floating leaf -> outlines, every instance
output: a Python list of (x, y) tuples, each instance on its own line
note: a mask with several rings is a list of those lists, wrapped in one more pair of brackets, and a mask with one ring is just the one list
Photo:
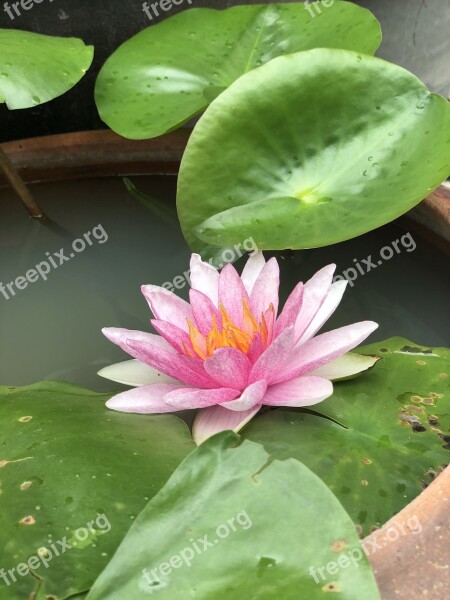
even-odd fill
[[(261, 600), (324, 599), (324, 591), (339, 592), (339, 598), (372, 600), (379, 599), (371, 570), (360, 549), (353, 524), (336, 499), (318, 477), (296, 460), (274, 461), (260, 445), (247, 441), (239, 445), (237, 435), (225, 431), (204, 443), (184, 461), (158, 495), (144, 509), (130, 530), (113, 559), (99, 578), (88, 596), (88, 600), (143, 600), (156, 591), (160, 599), (235, 600), (239, 598), (257, 598)], [(349, 554), (353, 549), (360, 559), (331, 574), (325, 571), (325, 579), (315, 578), (311, 568), (323, 567)]]
[(178, 127), (207, 107), (209, 103), (241, 75), (280, 55), (318, 47), (351, 49), (371, 54), (375, 52), (382, 40), (378, 22), (370, 12), (350, 3), (337, 1), (319, 14), (311, 15), (302, 3), (243, 6), (222, 10), (194, 8), (180, 13), (144, 30), (126, 42), (107, 60), (98, 77), (96, 88), (96, 102), (101, 117), (113, 130), (127, 138), (139, 139), (156, 137)]
[[(4, 600), (27, 599), (38, 586), (38, 580), (31, 575), (17, 574), (17, 565), (28, 561), (31, 556), (41, 557), (40, 566), (34, 566), (36, 577), (43, 579), (40, 587), (48, 594), (63, 598), (88, 590), (98, 574), (107, 563), (134, 519), (152, 496), (162, 487), (173, 471), (194, 446), (185, 423), (173, 416), (144, 417), (108, 411), (103, 404), (109, 396), (94, 393), (71, 384), (43, 382), (0, 396), (0, 525), (1, 569), (15, 569), (16, 582), (8, 575), (10, 586), (0, 577), (0, 597)], [(92, 526), (85, 541), (83, 532), (76, 533), (80, 528), (89, 529), (89, 522)], [(47, 557), (53, 555), (46, 569), (42, 559)], [(69, 542), (70, 549), (65, 548), (56, 540)], [(57, 557), (51, 543), (62, 553)], [(104, 514), (106, 518), (97, 521), (99, 514)]]
[(231, 246), (251, 236), (260, 249), (295, 249), (324, 246), (352, 238), (385, 224), (409, 210), (445, 179), (450, 170), (450, 105), (443, 98), (429, 92), (419, 80), (404, 69), (379, 59), (344, 50), (317, 49), (278, 58), (243, 76), (210, 105), (191, 135), (181, 166), (178, 194), (178, 211), (184, 234), (193, 250), (201, 252), (206, 259), (220, 252), (204, 245)]
[(32, 107), (49, 101), (63, 94), (73, 87), (84, 75), (90, 66), (93, 58), (94, 46), (85, 46), (82, 40), (75, 38), (65, 38), (49, 36), (30, 32), (11, 29), (0, 29), (0, 102), (6, 102), (9, 109), (20, 109)]
[(254, 419), (243, 432), (245, 437), (263, 444), (270, 454), (280, 459), (293, 457), (301, 461), (321, 477), (339, 499), (356, 524), (360, 525), (365, 533), (385, 523), (421, 492), (450, 460), (450, 387), (449, 350), (422, 348), (402, 338), (392, 339), (360, 348), (360, 352), (382, 357), (371, 371), (356, 379), (336, 384), (334, 395), (315, 407), (316, 411), (331, 420), (313, 414), (280, 410), (272, 411)]

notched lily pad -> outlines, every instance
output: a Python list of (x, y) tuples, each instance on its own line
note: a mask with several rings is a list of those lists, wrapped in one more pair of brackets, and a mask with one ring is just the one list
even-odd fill
[[(198, 600), (233, 600), (245, 598), (296, 600), (303, 598), (310, 600), (323, 600), (324, 592), (339, 592), (339, 599), (352, 600), (357, 597), (366, 600), (379, 600), (379, 594), (367, 560), (360, 547), (353, 524), (337, 500), (318, 477), (296, 460), (274, 460), (261, 445), (246, 441), (240, 443), (233, 432), (223, 432), (205, 442), (183, 462), (160, 493), (147, 505), (131, 528), (113, 559), (99, 578), (88, 596), (89, 600), (144, 600), (156, 591), (160, 600), (184, 600), (189, 597)], [(337, 562), (342, 554), (346, 568), (337, 569)], [(335, 570), (327, 571), (326, 566), (332, 563), (336, 565)], [(356, 560), (348, 560), (352, 552)], [(322, 567), (324, 576), (317, 570)]]
[(340, 500), (363, 534), (368, 534), (372, 528), (381, 526), (415, 498), (450, 461), (450, 382), (445, 376), (449, 368), (450, 350), (442, 348), (420, 348), (420, 359), (416, 352), (403, 352), (404, 346), (417, 347), (401, 337), (359, 348), (360, 353), (375, 354), (383, 358), (368, 372), (353, 380), (335, 384), (334, 395), (315, 407), (315, 415), (299, 411), (274, 410), (252, 420), (242, 434), (247, 438), (263, 444), (270, 454), (279, 458), (294, 457), (303, 462), (323, 479)]
[(279, 57), (239, 78), (211, 104), (199, 121), (190, 137), (180, 170), (177, 203), (181, 226), (191, 248), (207, 259), (220, 255), (220, 247), (230, 247), (251, 236), (261, 250), (300, 249), (325, 246), (355, 237), (390, 222), (417, 204), (446, 178), (450, 170), (450, 105), (445, 99), (429, 92), (417, 78), (400, 67), (377, 58), (345, 50), (320, 48)]
[(352, 49), (373, 55), (382, 40), (378, 22), (370, 12), (351, 3), (337, 0), (319, 14), (311, 16), (302, 3), (287, 3), (232, 7), (228, 9), (193, 8), (186, 10), (144, 30), (123, 44), (107, 61), (100, 72), (96, 86), (96, 102), (101, 117), (114, 131), (128, 138), (141, 139), (159, 136), (178, 127), (202, 111), (224, 90), (243, 74), (281, 55), (317, 47)]

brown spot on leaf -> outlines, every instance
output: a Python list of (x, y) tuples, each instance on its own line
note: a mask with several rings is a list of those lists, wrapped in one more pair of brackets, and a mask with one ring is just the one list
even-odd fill
[(411, 397), (411, 402), (416, 403), (420, 403), (422, 402), (422, 398), (420, 396), (416, 395), (412, 396)]
[(439, 425), (439, 417), (435, 415), (428, 415), (428, 421), (430, 425), (434, 425), (435, 426)]
[(418, 417), (414, 415), (410, 415), (403, 413), (401, 413), (398, 415), (402, 425), (411, 425), (414, 432), (422, 432), (427, 430), (422, 424)]
[(335, 540), (330, 547), (331, 551), (339, 553), (346, 549), (348, 546), (346, 541), (344, 540)]
[(363, 527), (359, 524), (355, 524), (355, 528), (356, 532), (359, 536), (362, 535), (363, 531)]
[(361, 480), (361, 485), (364, 486), (368, 486), (369, 484), (370, 483), (366, 480)]
[(422, 403), (426, 405), (433, 406), (434, 406), (434, 402), (433, 398), (427, 397), (426, 397), (422, 399)]
[(25, 491), (27, 490), (31, 487), (32, 483), (31, 481), (25, 481), (20, 485), (20, 489), (23, 491)]
[(426, 362), (422, 360), (417, 360), (416, 363), (417, 365), (422, 366), (426, 365)]
[(322, 591), (327, 592), (340, 592), (340, 589), (338, 584), (336, 583), (338, 582), (329, 582), (322, 587)]
[(409, 413), (418, 414), (425, 414), (425, 410), (423, 407), (411, 405), (405, 405), (403, 408), (404, 411)]
[(361, 463), (365, 465), (369, 465), (372, 464), (372, 460), (371, 460), (368, 458), (362, 458), (361, 461)]
[(33, 516), (27, 516), (20, 520), (19, 523), (22, 525), (33, 525), (37, 522), (36, 521)]
[(33, 417), (31, 416), (24, 416), (19, 419), (19, 422), (23, 423), (27, 423), (32, 420)]
[(444, 379), (448, 377), (448, 374), (444, 373), (440, 373), (439, 376), (442, 379)]

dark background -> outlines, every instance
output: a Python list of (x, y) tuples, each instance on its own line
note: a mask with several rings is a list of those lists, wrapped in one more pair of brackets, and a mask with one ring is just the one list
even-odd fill
[[(24, 110), (10, 111), (0, 103), (0, 142), (56, 133), (105, 128), (98, 116), (94, 101), (93, 91), (97, 73), (108, 56), (124, 41), (157, 20), (150, 22), (142, 9), (142, 0), (43, 0), (13, 20), (3, 11), (3, 0), (0, 3), (0, 27), (26, 30), (53, 35), (81, 37), (85, 43), (95, 45), (95, 56), (93, 65), (83, 80), (65, 95), (41, 106)], [(448, 98), (450, 91), (450, 0), (357, 0), (356, 4), (369, 8), (381, 22), (384, 35), (384, 42), (378, 54), (411, 70), (433, 90)], [(269, 3), (262, 0), (193, 0), (192, 6), (200, 7), (223, 8), (240, 4)], [(186, 0), (181, 6), (173, 8), (165, 17), (190, 7)]]

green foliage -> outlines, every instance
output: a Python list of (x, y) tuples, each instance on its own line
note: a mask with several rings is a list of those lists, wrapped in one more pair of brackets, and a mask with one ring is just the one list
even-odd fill
[(222, 251), (207, 246), (233, 246), (251, 235), (260, 249), (297, 249), (325, 246), (355, 237), (391, 221), (417, 204), (445, 179), (450, 169), (450, 105), (445, 99), (429, 92), (419, 80), (404, 69), (379, 59), (344, 50), (317, 49), (278, 58), (242, 77), (213, 102), (194, 129), (183, 159), (179, 178), (178, 211), (183, 232), (191, 248), (207, 258), (215, 256)]
[(126, 42), (107, 60), (98, 77), (96, 88), (96, 102), (101, 117), (113, 130), (127, 138), (140, 139), (156, 137), (176, 128), (205, 109), (211, 101), (243, 74), (280, 55), (318, 47), (350, 49), (371, 54), (375, 52), (381, 41), (380, 25), (370, 12), (350, 3), (337, 1), (319, 15), (311, 16), (302, 3), (239, 6), (224, 10), (200, 8), (189, 9), (144, 30)]
[(402, 338), (392, 339), (360, 348), (361, 353), (378, 355), (382, 358), (371, 371), (353, 380), (336, 384), (333, 396), (315, 407), (315, 413), (274, 410), (254, 419), (244, 431), (244, 437), (262, 444), (270, 454), (282, 460), (292, 457), (301, 461), (321, 478), (338, 498), (354, 521), (366, 535), (372, 527), (381, 526), (413, 500), (450, 461), (450, 389), (449, 350), (422, 348)]
[[(353, 600), (357, 589), (359, 598), (366, 600), (380, 600), (368, 561), (363, 558), (353, 524), (339, 503), (319, 478), (296, 460), (278, 461), (268, 454), (261, 445), (246, 441), (240, 444), (236, 435), (225, 431), (204, 443), (184, 461), (158, 495), (144, 509), (128, 533), (118, 551), (89, 594), (88, 600), (136, 600), (148, 598), (149, 594), (156, 592), (161, 600), (181, 600), (194, 597), (199, 600), (234, 600), (241, 598), (297, 600), (303, 598), (310, 600), (322, 600), (326, 591), (339, 591), (339, 598)], [(357, 550), (361, 559), (332, 575), (326, 572), (327, 580), (314, 580), (309, 568), (325, 566), (352, 550)]]
[(55, 37), (24, 31), (9, 29), (0, 29), (0, 102), (6, 102), (9, 109), (20, 109), (32, 107), (49, 101), (63, 94), (73, 87), (85, 74), (92, 62), (94, 50), (92, 46), (86, 46), (80, 39)]
[[(53, 554), (46, 569), (44, 563), (35, 568), (35, 575), (15, 576), (18, 581), (6, 587), (4, 580), (0, 578), (0, 597), (4, 600), (26, 599), (38, 588), (61, 599), (88, 590), (96, 577), (107, 563), (135, 518), (153, 495), (161, 488), (178, 465), (194, 446), (185, 424), (174, 415), (147, 417), (117, 413), (107, 410), (104, 405), (108, 395), (94, 393), (71, 384), (44, 382), (13, 391), (0, 397), (0, 526), (1, 568), (8, 570), (28, 561), (31, 556), (46, 556), (45, 548)], [(88, 529), (89, 535), (85, 541), (79, 541), (76, 533), (79, 528)], [(57, 541), (65, 538), (71, 547), (65, 550)], [(62, 554), (58, 557), (51, 547), (50, 539)], [(98, 515), (105, 515), (106, 520), (102, 518), (97, 523)], [(90, 529), (87, 524), (94, 521)]]

